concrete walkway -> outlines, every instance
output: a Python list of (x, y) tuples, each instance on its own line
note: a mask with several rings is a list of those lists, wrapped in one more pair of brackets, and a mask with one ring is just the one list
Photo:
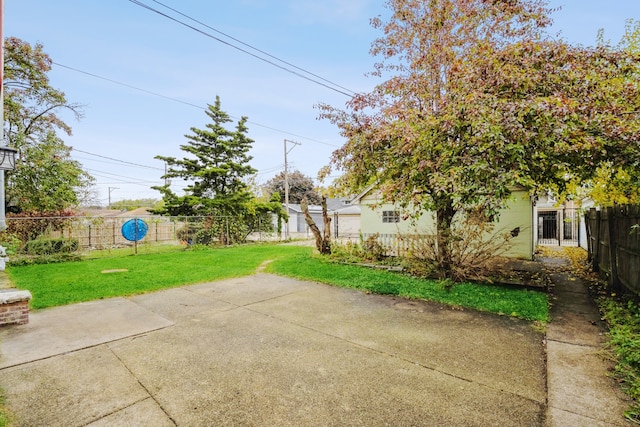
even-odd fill
[(528, 322), (471, 311), (454, 310), (434, 304), (380, 296), (264, 274), (168, 290), (130, 298), (115, 298), (32, 312), (29, 325), (0, 328), (0, 383), (17, 426), (91, 426), (314, 425), (571, 426), (631, 426), (622, 415), (630, 402), (607, 374), (610, 365), (600, 354), (606, 330), (583, 284), (556, 258), (541, 259), (552, 282), (552, 320), (547, 326), (546, 338)]
[(376, 295), (264, 274), (168, 290), (126, 299), (118, 298), (32, 312), (30, 324), (0, 329), (0, 384), (18, 426), (282, 426), (541, 426), (545, 424), (546, 398), (544, 335), (527, 321)]
[(566, 261), (559, 258), (541, 258), (540, 260), (546, 268), (552, 283), (550, 295), (551, 299), (551, 321), (547, 326), (547, 382), (548, 392), (547, 425), (552, 427), (577, 426), (599, 426), (606, 427), (635, 425), (625, 419), (623, 414), (631, 402), (615, 381), (607, 376), (612, 364), (603, 357), (602, 346), (605, 341), (606, 326), (601, 319), (597, 308), (589, 295), (584, 282), (570, 273)]

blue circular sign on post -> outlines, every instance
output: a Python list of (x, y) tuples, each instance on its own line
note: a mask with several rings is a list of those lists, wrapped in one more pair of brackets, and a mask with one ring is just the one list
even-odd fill
[(121, 229), (122, 235), (126, 240), (136, 242), (143, 239), (145, 237), (148, 230), (148, 226), (142, 219), (137, 218), (126, 221), (123, 225)]

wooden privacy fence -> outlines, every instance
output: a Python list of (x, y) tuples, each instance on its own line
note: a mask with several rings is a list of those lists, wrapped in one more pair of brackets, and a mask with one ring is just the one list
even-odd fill
[(592, 208), (586, 214), (586, 219), (589, 257), (593, 270), (608, 281), (609, 285), (616, 289), (624, 288), (640, 296), (640, 206), (624, 205), (597, 210)]

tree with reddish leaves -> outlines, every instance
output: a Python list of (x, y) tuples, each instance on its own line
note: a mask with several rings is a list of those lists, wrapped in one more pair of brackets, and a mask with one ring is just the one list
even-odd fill
[(418, 216), (427, 211), (435, 212), (438, 254), (438, 273), (442, 278), (451, 276), (451, 243), (454, 218), (461, 212), (475, 212), (493, 220), (509, 200), (513, 186), (519, 184), (533, 190), (552, 188), (561, 193), (572, 180), (588, 179), (602, 161), (638, 162), (638, 125), (623, 112), (638, 108), (637, 55), (614, 49), (573, 47), (562, 42), (545, 39), (544, 29), (550, 24), (551, 11), (544, 0), (491, 1), (487, 0), (388, 0), (391, 16), (387, 23), (375, 18), (372, 24), (385, 34), (373, 42), (371, 52), (382, 58), (372, 75), (387, 78), (370, 93), (358, 94), (348, 102), (345, 110), (321, 104), (321, 115), (338, 126), (348, 142), (333, 154), (332, 164), (345, 172), (339, 183), (353, 193), (375, 182), (385, 201), (396, 203)]

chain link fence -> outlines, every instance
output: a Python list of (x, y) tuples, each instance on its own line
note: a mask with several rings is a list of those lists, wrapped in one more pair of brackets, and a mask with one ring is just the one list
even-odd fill
[(280, 239), (275, 222), (259, 218), (251, 228), (238, 230), (236, 217), (162, 217), (156, 216), (148, 217), (140, 216), (92, 217), (80, 216), (78, 217), (57, 217), (35, 218), (7, 217), (8, 229), (24, 229), (37, 222), (39, 230), (43, 230), (34, 238), (76, 240), (80, 250), (113, 248), (129, 246), (134, 244), (123, 237), (122, 227), (128, 220), (141, 219), (149, 226), (146, 234), (138, 243), (159, 244), (192, 244), (201, 243), (210, 244), (234, 242), (239, 235), (243, 241), (276, 241)]

